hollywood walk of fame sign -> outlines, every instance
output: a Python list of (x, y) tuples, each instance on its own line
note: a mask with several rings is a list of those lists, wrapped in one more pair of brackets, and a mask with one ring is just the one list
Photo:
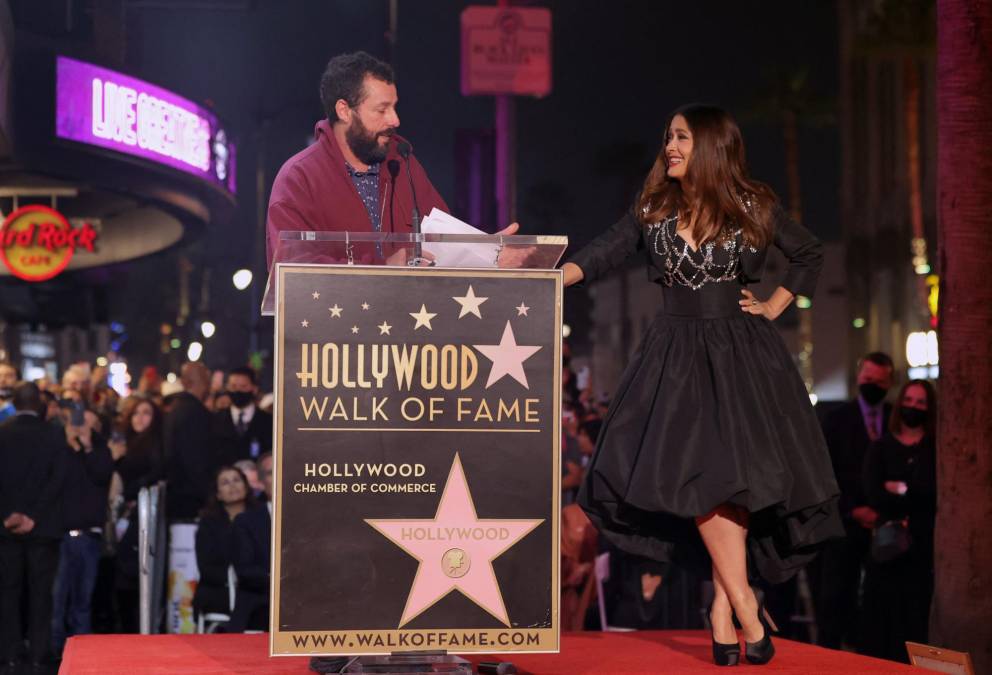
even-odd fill
[(559, 629), (561, 275), (557, 270), (449, 270), (350, 266), (278, 265), (274, 532), (271, 653), (276, 654), (365, 654), (441, 650), (452, 653), (557, 652)]

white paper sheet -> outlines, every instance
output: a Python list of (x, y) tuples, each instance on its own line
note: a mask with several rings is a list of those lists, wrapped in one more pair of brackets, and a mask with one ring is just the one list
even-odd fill
[[(425, 242), (422, 248), (435, 256), (435, 264), (440, 267), (453, 267), (457, 268), (474, 267), (495, 268), (498, 246), (494, 244), (484, 244), (450, 243), (442, 244)], [(421, 231), (426, 234), (488, 234), (434, 207), (421, 224)]]

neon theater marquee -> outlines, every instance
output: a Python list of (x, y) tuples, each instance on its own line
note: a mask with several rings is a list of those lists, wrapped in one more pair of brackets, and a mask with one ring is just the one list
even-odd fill
[(235, 172), (235, 149), (212, 112), (184, 98), (157, 86), (111, 70), (65, 57), (56, 58), (56, 137), (100, 147), (137, 157), (182, 171), (202, 179), (232, 195), (236, 193)]

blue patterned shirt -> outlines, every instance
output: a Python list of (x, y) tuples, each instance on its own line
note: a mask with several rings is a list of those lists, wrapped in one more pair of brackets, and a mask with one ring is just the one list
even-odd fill
[(365, 206), (375, 232), (381, 231), (381, 213), (379, 201), (379, 172), (380, 164), (371, 164), (366, 172), (362, 172), (357, 170), (345, 161), (347, 170)]

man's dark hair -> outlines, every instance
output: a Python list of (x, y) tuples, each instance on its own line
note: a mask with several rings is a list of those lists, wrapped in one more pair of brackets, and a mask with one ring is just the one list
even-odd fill
[(228, 378), (234, 375), (238, 375), (247, 377), (251, 381), (252, 385), (257, 385), (257, 379), (255, 371), (251, 368), (246, 366), (242, 366), (231, 370), (228, 374)]
[(866, 354), (861, 360), (858, 365), (860, 367), (866, 361), (870, 362), (881, 367), (886, 367), (894, 371), (894, 363), (891, 357), (885, 353), (876, 351)]
[(42, 408), (42, 401), (39, 387), (34, 382), (19, 382), (14, 388), (11, 401), (16, 411), (27, 411), (40, 412)]
[(352, 108), (358, 107), (364, 97), (363, 83), (367, 75), (391, 84), (395, 83), (395, 75), (391, 66), (363, 51), (339, 55), (329, 61), (321, 78), (319, 90), (320, 96), (328, 121), (332, 123), (339, 120), (335, 110), (336, 101), (343, 99)]

